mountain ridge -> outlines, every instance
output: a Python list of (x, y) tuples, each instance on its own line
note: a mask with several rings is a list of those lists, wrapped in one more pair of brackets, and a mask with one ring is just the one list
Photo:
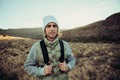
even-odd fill
[[(85, 26), (82, 26), (71, 29), (65, 30), (60, 30), (62, 34), (61, 38), (66, 40), (67, 41), (72, 41), (77, 42), (75, 41), (86, 42), (102, 42), (100, 41), (105, 42), (120, 42), (118, 41), (120, 38), (119, 34), (120, 36), (120, 12), (116, 13), (115, 13), (109, 16), (104, 20), (97, 21), (93, 23), (89, 24)], [(7, 35), (19, 37), (32, 38), (37, 39), (41, 39), (44, 37), (42, 36), (43, 34), (42, 28), (22, 28), (20, 29), (8, 29), (6, 30), (0, 29), (0, 33), (1, 35), (5, 35), (5, 34)]]
[[(90, 24), (83, 27), (78, 27), (70, 30), (64, 31), (62, 33), (62, 38), (68, 41), (75, 41), (90, 42), (100, 42), (98, 41), (107, 42), (119, 42), (120, 36), (119, 37), (120, 33), (120, 20), (117, 18), (119, 18), (120, 14), (120, 13), (116, 13), (114, 14), (113, 14), (105, 19), (105, 20), (98, 21)], [(115, 16), (119, 16), (117, 17)], [(68, 35), (70, 36), (67, 36)]]

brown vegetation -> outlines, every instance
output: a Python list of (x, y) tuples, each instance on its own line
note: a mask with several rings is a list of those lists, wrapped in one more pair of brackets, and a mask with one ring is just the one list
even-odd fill
[(120, 33), (120, 12), (118, 13), (116, 13), (112, 15), (104, 20), (98, 21), (94, 23), (92, 23), (88, 25), (81, 27), (80, 27), (73, 29), (65, 31), (62, 32), (63, 36), (62, 34), (62, 38), (68, 41), (72, 41), (77, 42), (75, 41), (80, 42), (78, 41), (83, 42), (115, 42), (120, 43), (120, 35), (119, 37)]
[[(74, 42), (70, 42), (70, 46), (72, 47), (72, 50), (77, 60), (75, 68), (71, 71), (70, 70), (69, 76), (70, 74), (70, 80), (120, 80), (120, 44), (110, 43), (88, 43)], [(0, 80), (34, 80), (31, 76), (26, 73), (23, 68), (24, 62), (31, 47), (34, 42), (36, 42), (36, 40), (20, 38), (12, 39), (14, 38), (2, 39), (0, 37), (0, 65), (1, 63), (0, 70)]]
[(19, 29), (6, 29), (4, 30), (0, 29), (0, 34), (3, 35), (5, 34), (11, 36), (21, 37), (28, 38), (34, 38), (35, 39), (40, 38), (38, 39), (42, 38), (42, 28), (23, 28)]
[(31, 47), (34, 41), (29, 39), (26, 39), (18, 37), (13, 37), (9, 36), (5, 37), (0, 36), (0, 65), (1, 63), (0, 70), (0, 80), (30, 80), (29, 76), (26, 73), (23, 68), (24, 62), (28, 53), (29, 53), (30, 45)]

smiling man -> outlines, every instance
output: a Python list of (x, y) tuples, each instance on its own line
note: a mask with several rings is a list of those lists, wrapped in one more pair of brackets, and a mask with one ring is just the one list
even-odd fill
[(66, 41), (62, 40), (59, 39), (59, 34), (58, 36), (59, 30), (59, 28), (58, 23), (55, 17), (50, 15), (49, 16), (45, 16), (43, 20), (43, 24), (42, 28), (44, 33), (44, 39), (33, 44), (33, 45), (27, 57), (26, 61), (24, 65), (25, 70), (31, 75), (37, 78), (35, 79), (38, 80), (67, 80), (69, 79), (68, 72), (73, 69), (75, 65), (75, 61), (76, 61), (74, 56), (73, 55), (69, 45)]

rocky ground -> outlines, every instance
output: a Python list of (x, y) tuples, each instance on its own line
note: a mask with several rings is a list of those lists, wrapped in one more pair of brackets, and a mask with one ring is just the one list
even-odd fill
[[(120, 44), (110, 43), (92, 43), (70, 42), (70, 45), (74, 54), (74, 55), (76, 58), (77, 59), (75, 68), (71, 71), (70, 70), (69, 76), (70, 74), (70, 80), (120, 80)], [(7, 37), (0, 36), (0, 80), (35, 80), (25, 72), (23, 68), (24, 62), (26, 60), (27, 54), (28, 54), (31, 47), (34, 42), (38, 41), (39, 40), (34, 40), (25, 38)]]

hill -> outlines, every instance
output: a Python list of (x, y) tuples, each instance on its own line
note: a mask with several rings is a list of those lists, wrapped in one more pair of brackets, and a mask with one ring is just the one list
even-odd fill
[[(42, 38), (43, 34), (42, 28), (21, 28), (19, 29), (0, 29), (0, 35), (6, 36), (5, 35), (19, 37), (29, 38), (36, 39), (42, 39), (43, 37)], [(63, 31), (67, 29), (62, 29), (59, 31)]]
[(38, 38), (42, 38), (42, 28), (23, 28), (19, 29), (10, 29), (6, 30), (0, 29), (0, 34), (2, 35), (6, 35), (20, 37), (29, 38), (33, 38), (37, 39)]
[[(85, 26), (79, 27), (73, 29), (67, 30), (61, 30), (62, 32), (61, 31), (62, 35), (62, 38), (67, 41), (75, 41), (73, 42), (77, 41), (80, 42), (78, 41), (85, 42), (115, 42), (120, 43), (120, 35), (119, 37), (120, 33), (120, 12), (113, 14), (105, 19), (105, 20), (98, 21)], [(42, 29), (40, 28), (23, 28), (21, 29), (12, 29), (4, 30), (0, 29), (0, 34), (3, 35), (7, 35), (21, 37), (29, 38), (40, 39), (42, 38)]]
[(92, 23), (88, 25), (81, 27), (80, 27), (73, 29), (65, 31), (62, 32), (62, 38), (68, 41), (75, 41), (90, 42), (96, 42), (100, 41), (105, 42), (111, 41), (109, 42), (119, 42), (120, 36), (119, 37), (120, 33), (120, 12), (118, 13), (116, 13), (108, 17), (104, 20), (98, 21), (94, 23)]

